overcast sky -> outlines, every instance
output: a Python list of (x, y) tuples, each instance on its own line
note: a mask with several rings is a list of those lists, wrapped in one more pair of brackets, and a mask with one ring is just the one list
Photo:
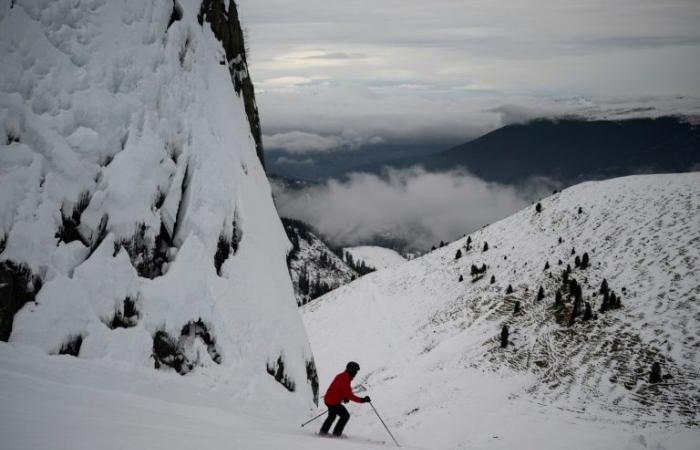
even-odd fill
[[(700, 0), (293, 0), (238, 0), (248, 39), (250, 69), (256, 86), (264, 133), (273, 146), (292, 138), (294, 152), (303, 152), (306, 144), (324, 149), (332, 139), (378, 140), (409, 136), (473, 136), (506, 122), (535, 115), (583, 111), (600, 115), (636, 107), (672, 112), (696, 111), (700, 94)], [(275, 134), (297, 132), (273, 138)]]

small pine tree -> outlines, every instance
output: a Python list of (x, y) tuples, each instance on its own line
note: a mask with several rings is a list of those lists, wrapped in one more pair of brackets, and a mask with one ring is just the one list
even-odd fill
[(463, 282), (463, 275), (460, 275), (458, 280), (459, 282)]
[(467, 246), (471, 245), (472, 241), (471, 237), (469, 236), (467, 239)]
[(537, 301), (541, 301), (545, 296), (544, 290), (542, 286), (540, 286), (538, 291), (536, 299)]
[(580, 260), (579, 256), (576, 256), (574, 262), (574, 266), (577, 268), (579, 268), (581, 264), (581, 260)]
[(600, 294), (604, 294), (608, 292), (609, 289), (608, 284), (606, 279), (604, 279), (601, 284), (599, 291)]
[(572, 326), (574, 324), (575, 320), (580, 314), (581, 302), (581, 298), (578, 296), (576, 296), (574, 302), (569, 321), (568, 326)]
[(489, 247), (487, 242), (484, 242), (483, 250), (481, 251), (485, 252), (488, 251)]
[(560, 290), (558, 289), (555, 294), (555, 305), (559, 305), (563, 304), (562, 294)]
[(660, 383), (662, 380), (661, 371), (661, 367), (659, 362), (653, 362), (649, 378), (649, 382), (652, 383)]
[(563, 240), (561, 236), (560, 238), (559, 236), (558, 241), (559, 244), (563, 243)]
[(472, 263), (470, 270), (470, 275), (473, 276), (477, 275), (479, 272), (478, 268), (473, 264)]
[(455, 260), (460, 259), (462, 257), (462, 253), (460, 249), (458, 249), (455, 256)]
[(445, 242), (441, 240), (439, 247), (441, 248), (445, 246), (446, 244)]
[(509, 284), (506, 290), (506, 294), (511, 294), (513, 293), (513, 289), (511, 285)]
[(603, 297), (601, 305), (599, 310), (602, 314), (603, 313), (610, 309), (609, 296), (609, 291), (606, 289), (603, 293)]
[(542, 211), (542, 207), (540, 203), (539, 202), (536, 204), (536, 208), (535, 208), (537, 213), (540, 213)]
[(479, 273), (485, 273), (487, 269), (485, 263), (483, 263), (481, 268), (480, 269)]
[(570, 265), (568, 264), (567, 263), (566, 271), (569, 275), (570, 274), (572, 270)]
[(582, 269), (586, 269), (589, 265), (589, 257), (587, 252), (584, 252), (583, 256), (582, 256), (580, 268)]
[(558, 261), (558, 265), (562, 265), (563, 263), (560, 258)]
[(582, 207), (579, 207), (578, 210), (578, 214), (582, 214), (583, 212)]
[(589, 302), (585, 302), (585, 308), (584, 313), (582, 318), (585, 322), (593, 318), (592, 308), (590, 303)]
[(569, 272), (566, 270), (565, 269), (562, 273), (562, 284), (566, 285), (566, 284), (568, 281)]
[(549, 269), (550, 267), (549, 263), (548, 262), (547, 260), (544, 267), (544, 269), (545, 271)]
[(575, 255), (576, 253), (575, 248), (572, 248), (571, 253), (571, 255)]
[(500, 336), (501, 348), (506, 348), (508, 344), (509, 333), (509, 329), (507, 325), (503, 325)]
[(495, 275), (492, 275), (491, 279), (490, 280), (490, 284), (494, 284), (496, 280), (495, 279)]
[(521, 305), (520, 301), (516, 301), (514, 304), (514, 314), (519, 314), (521, 310)]
[(431, 248), (431, 252), (436, 250), (436, 247), (433, 245)]

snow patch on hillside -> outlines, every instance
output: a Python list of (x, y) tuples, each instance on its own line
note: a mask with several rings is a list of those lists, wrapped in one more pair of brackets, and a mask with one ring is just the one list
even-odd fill
[(366, 265), (377, 270), (395, 266), (406, 262), (407, 259), (394, 250), (382, 247), (374, 246), (357, 246), (343, 249), (345, 253), (349, 253), (353, 258), (356, 264), (363, 260)]

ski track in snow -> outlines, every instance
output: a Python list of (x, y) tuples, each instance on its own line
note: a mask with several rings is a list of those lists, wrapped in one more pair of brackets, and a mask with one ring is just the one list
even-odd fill
[[(318, 362), (322, 390), (349, 358), (360, 362), (359, 380), (400, 438), (433, 448), (697, 448), (700, 400), (698, 350), (700, 233), (700, 173), (638, 176), (580, 184), (542, 200), (542, 213), (536, 213), (534, 205), (508, 218), (471, 234), (472, 247), (466, 251), (466, 237), (413, 261), (366, 276), (301, 308)], [(560, 309), (553, 305), (554, 291), (560, 286), (561, 270), (570, 263), (572, 275), (583, 287), (583, 301), (590, 301), (597, 313), (601, 296), (594, 296), (604, 277), (622, 301), (622, 308), (598, 314), (598, 319), (567, 326), (556, 315), (568, 320), (571, 300)], [(656, 387), (648, 383), (649, 369), (656, 360), (673, 378)], [(586, 270), (574, 268), (573, 247), (579, 257), (586, 251), (592, 263)], [(510, 325), (510, 346), (504, 350), (499, 347), (501, 325)], [(486, 276), (472, 283), (470, 265), (487, 265)], [(372, 418), (364, 411), (355, 426), (366, 431), (374, 426)], [(539, 285), (544, 287), (545, 298), (539, 302), (535, 298)], [(513, 315), (513, 302), (521, 301), (522, 313)], [(504, 292), (510, 283), (515, 291), (509, 295)], [(458, 248), (464, 256), (455, 260)], [(482, 252), (484, 241), (490, 250)]]

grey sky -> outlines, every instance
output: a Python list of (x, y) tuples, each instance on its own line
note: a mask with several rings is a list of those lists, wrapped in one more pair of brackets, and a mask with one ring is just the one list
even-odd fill
[(341, 0), (239, 0), (240, 13), (248, 32), (251, 68), (257, 90), (265, 134), (269, 137), (280, 133), (298, 131), (328, 136), (357, 135), (364, 139), (436, 134), (462, 136), (477, 134), (499, 125), (515, 111), (526, 115), (584, 112), (605, 115), (640, 106), (664, 112), (696, 112), (700, 94), (700, 0), (500, 0)]

